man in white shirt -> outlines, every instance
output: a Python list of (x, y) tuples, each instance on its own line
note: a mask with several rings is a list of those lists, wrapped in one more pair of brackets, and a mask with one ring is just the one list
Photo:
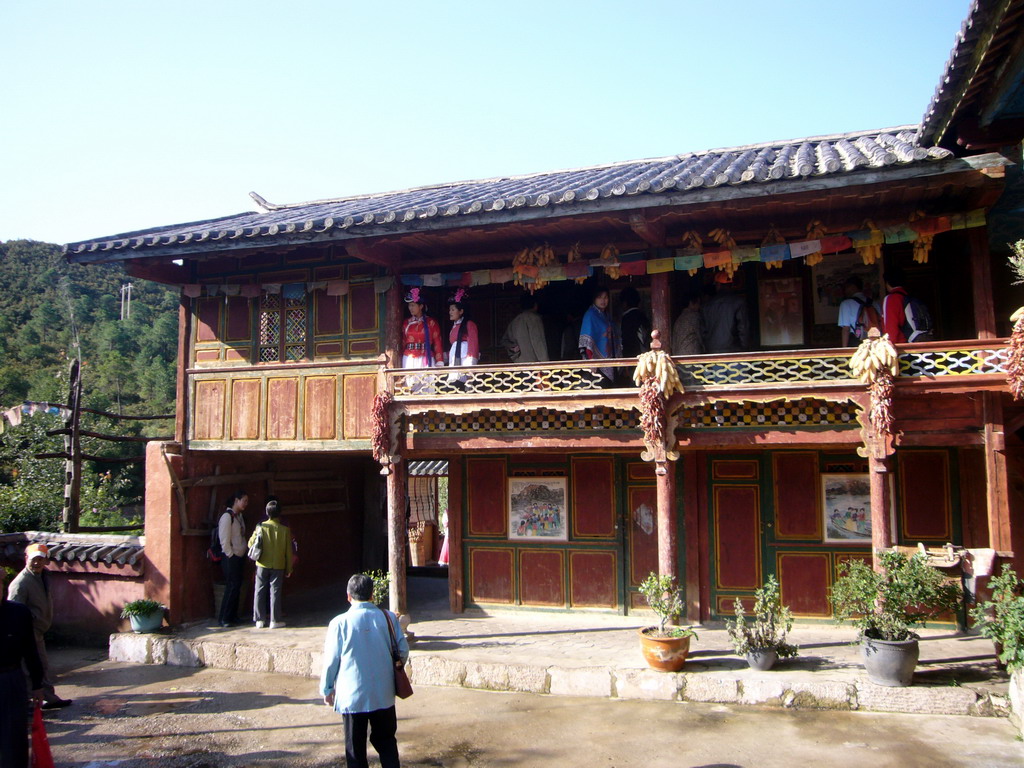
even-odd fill
[(238, 491), (229, 500), (227, 508), (220, 518), (218, 525), (218, 531), (223, 555), (221, 562), (225, 583), (225, 588), (218, 616), (221, 627), (229, 627), (239, 623), (238, 610), (245, 562), (247, 552), (244, 521), (242, 514), (248, 505), (248, 496), (244, 491)]

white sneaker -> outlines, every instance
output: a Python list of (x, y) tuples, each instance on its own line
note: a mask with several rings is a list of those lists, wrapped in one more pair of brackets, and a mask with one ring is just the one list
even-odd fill
[(261, 629), (265, 628), (266, 625), (264, 621), (256, 621), (255, 624), (255, 628), (257, 629)]
[(277, 621), (279, 622), (270, 621), (269, 627), (272, 629), (283, 627), (286, 625), (284, 621)]

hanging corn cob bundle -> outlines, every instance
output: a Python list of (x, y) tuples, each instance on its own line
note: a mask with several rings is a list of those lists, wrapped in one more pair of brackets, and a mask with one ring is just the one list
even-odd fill
[[(548, 266), (556, 262), (556, 257), (554, 251), (549, 244), (545, 243), (544, 245), (538, 246), (534, 249), (535, 259), (535, 264), (539, 267), (543, 267)], [(538, 290), (544, 287), (548, 284), (547, 280), (538, 279), (535, 281), (533, 290)]]
[(651, 380), (656, 383), (657, 391), (667, 398), (671, 397), (675, 392), (683, 393), (683, 390), (676, 367), (668, 353), (660, 349), (644, 352), (638, 356), (638, 362), (633, 375), (634, 384), (641, 385)]
[(521, 287), (527, 284), (523, 278), (525, 277), (525, 271), (520, 268), (526, 266), (532, 266), (532, 251), (528, 248), (524, 248), (513, 257), (512, 265), (514, 277), (513, 281), (515, 286)]
[[(577, 241), (570, 249), (567, 256), (567, 263), (575, 263), (583, 260), (583, 254), (579, 243)], [(583, 284), (587, 278), (585, 275), (580, 277), (574, 278), (574, 282), (578, 284)]]
[(884, 243), (884, 235), (875, 225), (871, 220), (865, 220), (861, 227), (870, 231), (871, 235), (868, 240), (854, 240), (854, 249), (861, 256), (862, 260), (865, 265), (874, 265), (882, 255), (882, 247)]
[[(917, 239), (913, 241), (913, 260), (917, 263), (924, 264), (928, 262), (934, 236), (934, 233), (917, 231)], [(924, 213), (920, 211), (915, 211), (909, 218), (910, 222), (918, 221), (922, 219), (926, 218)]]
[(620, 275), (620, 270), (618, 264), (619, 251), (615, 245), (608, 243), (602, 250), (599, 257), (600, 261), (605, 262), (603, 266), (608, 277), (613, 280), (617, 279)]
[[(717, 228), (709, 231), (709, 237), (719, 245), (721, 249), (731, 251), (736, 248), (736, 243), (729, 231), (723, 228)], [(720, 265), (719, 269), (726, 271), (731, 280), (737, 268), (736, 263), (731, 260)]]
[[(774, 224), (771, 224), (761, 244), (762, 247), (785, 244), (785, 240), (779, 232)], [(783, 262), (779, 261), (765, 262), (766, 269), (781, 268)]]
[[(828, 235), (820, 220), (813, 220), (807, 226), (806, 231), (808, 240), (820, 240)], [(808, 266), (815, 266), (823, 261), (823, 255), (820, 250), (806, 255), (805, 262)]]
[[(703, 253), (703, 243), (700, 234), (695, 230), (689, 230), (683, 235), (682, 244), (684, 252), (698, 255)], [(693, 268), (688, 270), (688, 275), (693, 276), (698, 273), (699, 268)]]
[(1006, 365), (1008, 385), (1015, 400), (1024, 399), (1024, 306), (1013, 312), (1010, 319), (1014, 324), (1008, 345), (1009, 355)]
[(879, 336), (872, 330), (850, 359), (851, 372), (860, 381), (867, 384), (870, 400), (869, 420), (876, 434), (891, 434), (893, 420), (891, 408), (894, 376), (898, 375), (898, 357), (895, 348), (889, 340), (888, 335)]

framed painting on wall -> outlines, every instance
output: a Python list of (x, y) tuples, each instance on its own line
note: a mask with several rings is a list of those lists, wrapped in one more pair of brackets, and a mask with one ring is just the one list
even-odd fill
[(760, 336), (762, 346), (787, 347), (804, 345), (803, 300), (801, 280), (796, 277), (758, 280)]
[(814, 323), (820, 325), (837, 324), (839, 314), (839, 306), (846, 297), (844, 288), (846, 280), (851, 276), (859, 276), (863, 282), (865, 295), (871, 300), (880, 301), (884, 296), (882, 280), (882, 261), (878, 260), (875, 264), (865, 265), (860, 255), (854, 252), (826, 256), (822, 262), (812, 267), (812, 282), (814, 314)]
[(824, 517), (824, 538), (826, 542), (870, 544), (872, 539), (872, 527), (869, 476), (865, 473), (821, 474), (822, 492), (822, 506)]
[(513, 540), (530, 539), (544, 539), (554, 541), (567, 541), (567, 480), (563, 477), (515, 477), (509, 479), (509, 538)]

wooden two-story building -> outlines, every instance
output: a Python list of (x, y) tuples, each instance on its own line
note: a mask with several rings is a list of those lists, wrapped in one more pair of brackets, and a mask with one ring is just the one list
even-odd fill
[[(392, 600), (402, 610), (409, 463), (447, 461), (451, 605), (627, 612), (637, 605), (637, 585), (651, 570), (672, 570), (686, 585), (691, 618), (718, 618), (773, 573), (798, 617), (829, 617), (827, 591), (844, 559), (870, 556), (872, 542), (958, 544), (1024, 553), (1019, 482), (1021, 407), (1010, 401), (1005, 381), (1007, 317), (1016, 306), (1002, 243), (990, 243), (988, 221), (1020, 159), (999, 149), (968, 153), (923, 142), (917, 125), (898, 128), (770, 143), (596, 167), (289, 205), (259, 204), (255, 212), (68, 244), (67, 258), (80, 263), (121, 261), (133, 276), (182, 286), (176, 441), (150, 447), (147, 459), (146, 570), (151, 592), (168, 603), (175, 622), (211, 614), (213, 571), (204, 558), (210, 525), (237, 486), (251, 493), (250, 524), (267, 496), (278, 496), (300, 545), (300, 563), (289, 589), (297, 598), (339, 593), (350, 572), (388, 562), (401, 582)], [(691, 297), (706, 297), (723, 270), (743, 297), (752, 324), (749, 352), (674, 357), (685, 390), (666, 404), (676, 460), (645, 461), (637, 390), (629, 377), (636, 360), (579, 360), (576, 325), (594, 287), (609, 287), (616, 318), (622, 288), (635, 286), (667, 350), (674, 321)], [(879, 298), (881, 269), (902, 266), (909, 291), (929, 305), (937, 341), (902, 345), (892, 405), (895, 441), (884, 456), (864, 451), (866, 387), (851, 377), (836, 318), (844, 279), (856, 273)], [(405, 293), (415, 285), (448, 339), (447, 298), (462, 286), (481, 337), (478, 366), (410, 371), (399, 368)], [(552, 361), (512, 364), (499, 342), (526, 289), (536, 292)], [(868, 494), (870, 467), (886, 486), (884, 496)], [(621, 370), (610, 387), (597, 368)]]

